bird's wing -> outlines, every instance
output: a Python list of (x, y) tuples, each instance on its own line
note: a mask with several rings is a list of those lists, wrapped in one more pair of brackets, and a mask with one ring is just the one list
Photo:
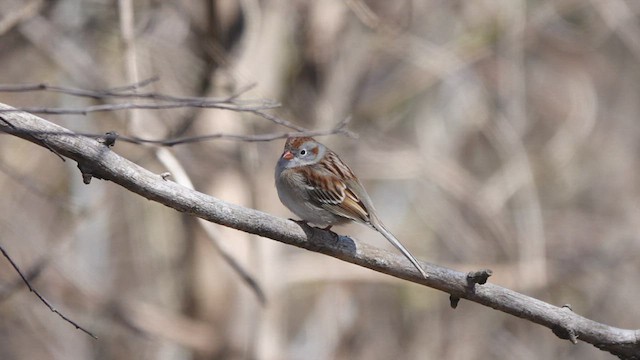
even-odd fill
[[(305, 177), (307, 185), (306, 188), (311, 201), (315, 204), (337, 215), (360, 222), (369, 224), (369, 213), (366, 206), (358, 195), (358, 189), (353, 189), (359, 185), (352, 181), (358, 181), (349, 179), (344, 181), (330, 171), (316, 169), (310, 172)], [(317, 171), (322, 171), (322, 176), (312, 176), (311, 174), (317, 174)]]

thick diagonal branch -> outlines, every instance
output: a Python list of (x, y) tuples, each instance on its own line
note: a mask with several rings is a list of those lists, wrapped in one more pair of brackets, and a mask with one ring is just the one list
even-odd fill
[[(558, 307), (490, 283), (482, 284), (470, 281), (467, 274), (431, 264), (422, 264), (430, 277), (425, 279), (402, 257), (324, 230), (313, 228), (251, 209), (228, 203), (208, 195), (186, 188), (149, 171), (129, 161), (94, 139), (64, 135), (68, 130), (31, 114), (23, 112), (0, 113), (0, 131), (11, 133), (56, 152), (77, 162), (84, 175), (112, 181), (135, 193), (179, 211), (199, 217), (212, 222), (309, 250), (321, 253), (392, 276), (428, 286), (449, 293), (453, 298), (466, 299), (548, 327), (561, 338), (584, 341), (616, 355), (622, 359), (638, 359), (640, 352), (640, 330), (627, 330), (604, 325), (578, 315), (565, 307)], [(0, 103), (0, 109), (11, 108)], [(42, 135), (33, 136), (29, 132)], [(56, 135), (43, 135), (49, 132)]]

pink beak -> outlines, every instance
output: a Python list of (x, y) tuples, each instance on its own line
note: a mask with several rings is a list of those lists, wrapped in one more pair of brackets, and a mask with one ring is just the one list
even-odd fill
[(288, 150), (283, 153), (282, 158), (289, 161), (290, 159), (291, 161), (294, 157), (294, 155)]

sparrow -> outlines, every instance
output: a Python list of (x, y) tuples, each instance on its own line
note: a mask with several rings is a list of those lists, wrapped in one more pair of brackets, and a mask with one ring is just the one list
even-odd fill
[(368, 226), (382, 234), (392, 244), (411, 262), (424, 278), (429, 277), (415, 258), (384, 225), (379, 218), (371, 200), (364, 187), (349, 167), (339, 158), (337, 154), (311, 137), (289, 137), (286, 141), (283, 152), (278, 161), (275, 170), (275, 183), (279, 198), (284, 205), (304, 221), (328, 229), (332, 226), (352, 221)]

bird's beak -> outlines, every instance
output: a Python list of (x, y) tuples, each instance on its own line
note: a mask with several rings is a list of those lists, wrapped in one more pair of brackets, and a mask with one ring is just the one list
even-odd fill
[(287, 150), (283, 153), (282, 158), (289, 161), (290, 159), (291, 161), (294, 157), (295, 156), (291, 153), (292, 152)]

